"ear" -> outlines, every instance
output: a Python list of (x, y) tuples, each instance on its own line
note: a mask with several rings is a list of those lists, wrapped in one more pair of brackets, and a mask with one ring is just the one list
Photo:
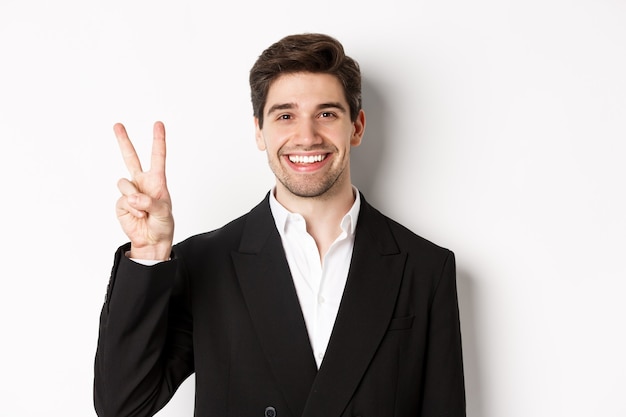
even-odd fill
[(260, 151), (265, 151), (266, 149), (265, 141), (263, 135), (262, 129), (259, 126), (259, 121), (257, 117), (254, 117), (255, 132), (255, 136), (257, 147)]
[(353, 126), (354, 130), (350, 142), (351, 146), (358, 146), (361, 144), (362, 138), (364, 134), (366, 122), (365, 115), (364, 111), (361, 109), (358, 114), (355, 121), (353, 122)]

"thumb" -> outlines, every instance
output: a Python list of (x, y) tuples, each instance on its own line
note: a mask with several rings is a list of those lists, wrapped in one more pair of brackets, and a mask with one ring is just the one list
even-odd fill
[(136, 193), (128, 196), (128, 202), (129, 206), (138, 211), (142, 211), (147, 213), (152, 216), (159, 217), (168, 217), (170, 214), (170, 209), (168, 204), (163, 201), (158, 199), (154, 199), (149, 196), (145, 194), (140, 193)]

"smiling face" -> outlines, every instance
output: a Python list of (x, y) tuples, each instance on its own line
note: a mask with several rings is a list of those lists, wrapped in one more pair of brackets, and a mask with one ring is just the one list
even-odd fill
[(361, 109), (355, 121), (350, 121), (349, 108), (342, 86), (336, 77), (328, 74), (301, 72), (282, 75), (273, 82), (269, 90), (265, 107), (263, 127), (259, 127), (258, 119), (255, 119), (257, 145), (260, 150), (266, 151), (270, 167), (277, 178), (276, 195), (277, 199), (294, 197), (327, 198), (343, 192), (352, 192), (350, 178), (350, 147), (360, 145), (365, 125), (365, 116)]

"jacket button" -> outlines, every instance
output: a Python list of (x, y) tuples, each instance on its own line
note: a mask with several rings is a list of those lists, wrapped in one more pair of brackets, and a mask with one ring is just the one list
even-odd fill
[(276, 411), (274, 407), (268, 406), (265, 410), (265, 417), (276, 417)]

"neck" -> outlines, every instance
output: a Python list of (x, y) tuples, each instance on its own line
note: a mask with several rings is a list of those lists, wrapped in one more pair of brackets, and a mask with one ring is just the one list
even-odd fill
[(307, 231), (315, 240), (321, 260), (330, 246), (341, 233), (340, 222), (353, 205), (355, 200), (355, 196), (351, 182), (349, 180), (341, 184), (336, 184), (332, 191), (317, 197), (300, 197), (292, 194), (278, 182), (276, 186), (276, 199), (289, 211), (302, 215), (306, 221)]

